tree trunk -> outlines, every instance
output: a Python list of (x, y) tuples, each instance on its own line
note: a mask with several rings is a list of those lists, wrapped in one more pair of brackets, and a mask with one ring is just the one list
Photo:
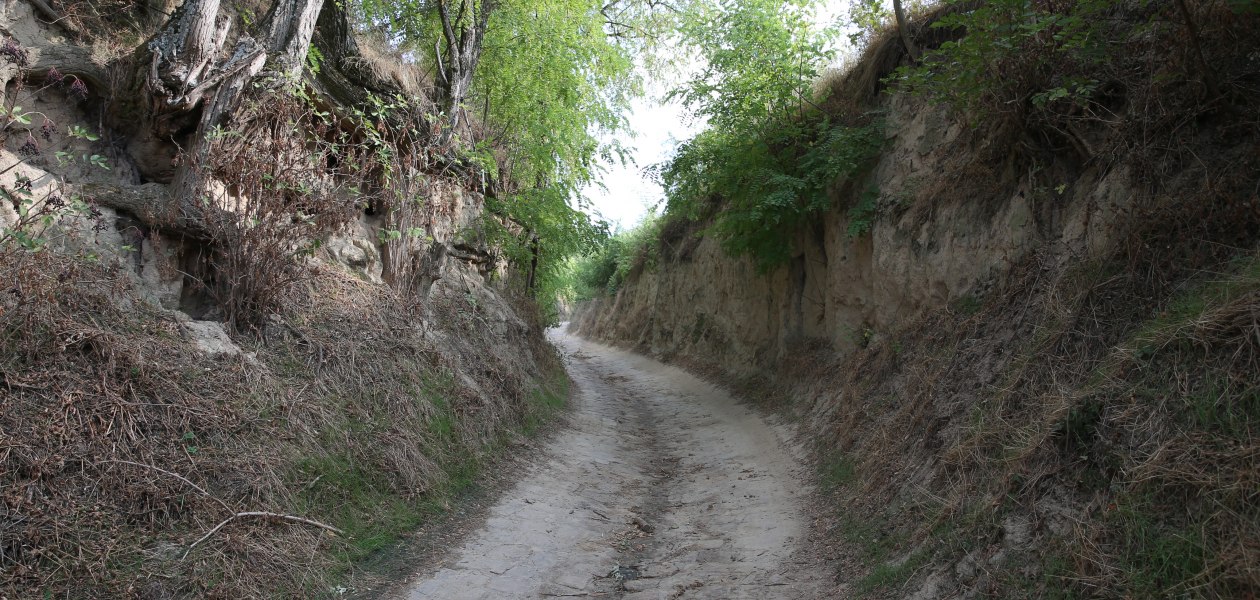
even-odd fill
[(535, 297), (537, 289), (537, 273), (540, 257), (540, 241), (538, 235), (531, 232), (531, 246), (530, 244), (531, 260), (527, 280), (526, 288), (530, 297)]
[(449, 141), (462, 123), (462, 104), (468, 95), (480, 57), (489, 16), (495, 8), (495, 0), (459, 0), (458, 13), (452, 17), (450, 7), (445, 0), (437, 0), (446, 48), (446, 61), (438, 54), (441, 94), (441, 106), (447, 121), (447, 127), (443, 131), (440, 139), (444, 144)]
[(183, 159), (174, 176), (171, 195), (176, 206), (198, 199), (209, 191), (200, 166), (208, 162), (206, 136), (229, 120), (249, 86), (269, 62), (274, 73), (282, 82), (300, 77), (323, 0), (277, 0), (267, 19), (267, 37), (261, 43), (246, 35), (240, 35), (234, 49), (228, 54), (225, 47), (232, 24), (232, 18), (220, 13), (220, 0), (187, 0), (148, 46), (151, 55), (145, 87), (152, 99), (148, 133), (158, 139), (173, 137), (182, 118), (200, 110), (196, 128), (183, 151)]
[(918, 62), (920, 55), (918, 50), (911, 37), (903, 5), (901, 0), (893, 0), (894, 12), (899, 33), (904, 46), (913, 61)]
[[(157, 35), (111, 72), (93, 65), (86, 50), (72, 44), (40, 54), (40, 73), (55, 65), (64, 72), (83, 75), (95, 89), (107, 90), (107, 82), (115, 82), (106, 111), (110, 127), (128, 141), (126, 149), (145, 181), (154, 182), (135, 194), (100, 189), (90, 191), (102, 204), (129, 212), (154, 227), (203, 238), (206, 228), (194, 220), (207, 214), (200, 201), (213, 189), (203, 166), (209, 163), (206, 135), (231, 122), (245, 95), (265, 77), (268, 85), (312, 84), (324, 110), (339, 113), (366, 100), (368, 94), (392, 95), (401, 91), (393, 81), (384, 81), (369, 67), (365, 67), (343, 7), (333, 0), (276, 0), (256, 30), (265, 34), (259, 39), (231, 30), (238, 25), (221, 0), (186, 0), (171, 15)], [(311, 44), (318, 46), (325, 59), (314, 81), (301, 80)]]

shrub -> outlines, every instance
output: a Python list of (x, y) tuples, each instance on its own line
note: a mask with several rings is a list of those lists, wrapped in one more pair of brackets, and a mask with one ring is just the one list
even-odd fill
[(355, 191), (362, 178), (359, 165), (371, 163), (364, 149), (348, 142), (333, 141), (331, 118), (310, 109), (301, 99), (279, 92), (268, 92), (243, 107), (236, 128), (217, 128), (209, 133), (207, 161), (196, 169), (203, 180), (212, 177), (223, 184), (222, 188), (205, 187), (193, 204), (206, 228), (210, 246), (197, 281), (212, 299), (223, 320), (238, 331), (258, 327), (267, 316), (280, 311), (285, 293), (296, 284), (311, 277), (313, 267), (309, 260), (328, 235), (342, 229), (355, 217), (358, 204)]

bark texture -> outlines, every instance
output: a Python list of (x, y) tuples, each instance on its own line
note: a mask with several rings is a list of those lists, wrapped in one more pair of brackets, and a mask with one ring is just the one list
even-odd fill
[(894, 11), (898, 29), (901, 39), (906, 49), (912, 60), (917, 62), (920, 57), (919, 51), (912, 39), (903, 5), (901, 0), (893, 0)]
[(447, 118), (447, 128), (441, 133), (443, 142), (448, 141), (462, 123), (462, 103), (467, 98), (480, 56), (489, 16), (496, 6), (495, 0), (458, 0), (458, 6), (453, 8), (444, 0), (437, 0), (447, 51), (445, 61), (439, 51), (437, 56), (441, 78), (442, 98), (442, 109)]

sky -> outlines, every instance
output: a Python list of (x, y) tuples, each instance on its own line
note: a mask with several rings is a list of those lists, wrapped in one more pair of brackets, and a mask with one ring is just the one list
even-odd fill
[(616, 229), (628, 229), (639, 223), (642, 219), (663, 197), (663, 190), (643, 173), (643, 169), (664, 161), (672, 155), (676, 145), (689, 139), (699, 132), (701, 125), (693, 121), (678, 102), (664, 103), (660, 102), (662, 94), (637, 99), (632, 105), (628, 129), (635, 133), (634, 137), (621, 140), (629, 150), (633, 163), (622, 165), (606, 165), (608, 171), (601, 179), (606, 189), (601, 189), (596, 185), (589, 185), (584, 192), (596, 212)]

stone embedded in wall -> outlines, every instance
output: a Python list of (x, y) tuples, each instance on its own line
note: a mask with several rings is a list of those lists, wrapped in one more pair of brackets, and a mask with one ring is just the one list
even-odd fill
[(352, 226), (348, 232), (331, 237), (326, 242), (324, 247), (327, 255), (333, 262), (340, 264), (359, 274), (368, 281), (377, 284), (382, 284), (383, 264), (372, 226), (361, 220)]

